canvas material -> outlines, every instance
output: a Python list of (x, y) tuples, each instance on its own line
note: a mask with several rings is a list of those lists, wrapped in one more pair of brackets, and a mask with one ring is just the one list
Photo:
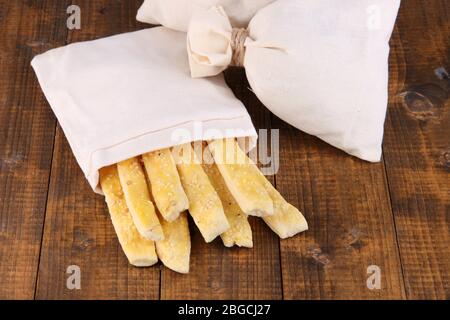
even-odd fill
[(137, 15), (137, 20), (144, 23), (159, 24), (180, 31), (187, 31), (192, 13), (201, 8), (207, 9), (213, 6), (223, 6), (226, 10), (230, 18), (232, 25), (236, 27), (247, 27), (248, 23), (258, 10), (275, 1), (276, 0), (145, 0), (139, 9)]
[[(376, 163), (381, 158), (384, 123), (388, 99), (388, 71), (389, 43), (401, 0), (278, 0), (259, 11), (251, 21), (248, 28), (249, 36), (245, 42), (246, 53), (243, 63), (252, 89), (265, 106), (282, 119), (299, 129), (322, 139), (330, 144), (364, 160)], [(188, 32), (188, 50), (192, 77), (215, 76), (228, 67), (232, 56), (231, 43), (232, 27), (225, 8), (213, 7), (208, 9), (199, 9), (193, 14)]]
[(221, 76), (205, 79), (191, 79), (185, 46), (187, 34), (159, 27), (86, 42), (82, 42), (51, 50), (34, 58), (32, 64), (44, 93), (60, 123), (75, 156), (89, 183), (96, 192), (101, 193), (98, 184), (98, 170), (103, 167), (148, 152), (192, 141), (234, 137), (248, 137), (250, 149), (255, 145), (257, 136), (251, 120), (243, 104), (236, 99)]

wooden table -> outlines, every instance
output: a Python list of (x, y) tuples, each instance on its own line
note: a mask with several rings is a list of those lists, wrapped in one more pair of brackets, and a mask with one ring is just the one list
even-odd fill
[[(390, 101), (385, 133), (383, 161), (378, 164), (370, 164), (351, 157), (322, 142), (287, 125), (269, 113), (250, 91), (243, 72), (234, 70), (227, 72), (227, 80), (237, 96), (246, 104), (257, 128), (280, 128), (280, 171), (273, 180), (280, 192), (304, 213), (310, 224), (310, 232), (281, 242), (260, 220), (252, 219), (255, 249), (225, 249), (219, 240), (207, 246), (193, 227), (191, 269), (190, 275), (180, 275), (162, 267), (139, 269), (129, 266), (116, 239), (103, 198), (93, 193), (74, 159), (66, 139), (41, 91), (30, 65), (33, 56), (49, 49), (77, 41), (93, 39), (146, 27), (134, 18), (141, 1), (102, 0), (98, 1), (76, 0), (82, 11), (82, 30), (69, 31), (66, 26), (68, 0), (44, 0), (16, 1), (0, 0), (0, 298), (41, 299), (208, 299), (212, 298), (261, 299), (449, 299), (450, 128), (449, 79), (441, 67), (450, 70), (449, 0), (404, 0), (391, 44)], [(70, 290), (66, 288), (67, 268), (70, 264), (81, 267), (81, 290)], [(370, 265), (379, 266), (381, 274), (381, 289), (369, 290), (366, 283)]]

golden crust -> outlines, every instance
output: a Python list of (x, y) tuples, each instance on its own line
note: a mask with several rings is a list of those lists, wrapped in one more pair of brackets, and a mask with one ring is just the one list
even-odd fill
[(137, 229), (143, 237), (155, 241), (162, 240), (164, 237), (163, 231), (159, 220), (157, 216), (152, 202), (150, 198), (149, 192), (145, 175), (138, 158), (131, 158), (117, 164), (118, 171), (121, 184), (127, 205), (130, 211)]
[(100, 182), (105, 198), (113, 225), (122, 248), (130, 263), (135, 266), (141, 267), (154, 265), (158, 260), (155, 249), (154, 242), (141, 236), (135, 226), (124, 197), (118, 174), (116, 165), (100, 169)]

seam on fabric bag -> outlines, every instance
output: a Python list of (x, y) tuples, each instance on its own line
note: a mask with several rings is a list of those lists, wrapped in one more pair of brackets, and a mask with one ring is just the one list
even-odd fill
[[(146, 151), (144, 151), (145, 147), (142, 140), (146, 135), (150, 137), (159, 135), (164, 136), (166, 132), (171, 130), (174, 126), (172, 126), (165, 129), (156, 130), (127, 140), (127, 141), (136, 140), (136, 146), (140, 148), (139, 154), (130, 153), (124, 150), (116, 150), (121, 148), (121, 144), (119, 142), (111, 147), (101, 148), (91, 153), (89, 166), (90, 168), (88, 172), (84, 172), (86, 177), (94, 191), (99, 194), (103, 194), (98, 184), (98, 172), (101, 168), (115, 163), (121, 161), (121, 160), (117, 159), (117, 152), (123, 152), (127, 155), (122, 160), (144, 153), (165, 148), (173, 147), (177, 143), (162, 143), (158, 146), (154, 146)], [(233, 137), (238, 138), (245, 138), (249, 140), (248, 151), (252, 150), (256, 145), (258, 137), (255, 129), (249, 115), (242, 115), (244, 116), (225, 119), (213, 119), (202, 121), (197, 121), (197, 123), (201, 123), (207, 127), (208, 127), (208, 123), (223, 122), (223, 125), (218, 125), (219, 129), (228, 129), (224, 128), (230, 121), (233, 123), (240, 121), (239, 126), (230, 127), (229, 129), (237, 129), (242, 128), (249, 131), (237, 135), (223, 134), (216, 138), (229, 138)], [(116, 154), (116, 159), (113, 163), (101, 162), (102, 156), (95, 157), (95, 152), (108, 152), (109, 149)], [(196, 122), (194, 120), (175, 126), (192, 132), (192, 127), (189, 127)], [(199, 139), (196, 135), (194, 137), (185, 143), (190, 143)], [(126, 148), (127, 142), (122, 143), (123, 147)], [(210, 127), (209, 129), (214, 129), (214, 127)], [(201, 139), (205, 139), (204, 135)], [(94, 168), (94, 162), (95, 164), (95, 171)]]
[[(201, 123), (205, 123), (217, 121), (228, 121), (240, 119), (244, 119), (246, 118), (251, 120), (250, 115), (243, 115), (243, 116), (227, 118), (219, 118), (204, 120), (203, 121), (197, 120), (191, 120), (179, 123), (175, 125), (170, 126), (158, 129), (159, 130), (148, 131), (125, 140), (113, 144), (105, 147), (99, 148), (93, 151), (89, 156), (89, 162), (87, 170), (87, 177), (91, 177), (90, 173), (92, 168), (92, 159), (94, 154), (100, 151), (109, 149), (120, 145), (147, 135), (153, 134), (158, 132), (173, 129), (188, 124), (197, 122)], [(151, 152), (150, 150), (146, 152)]]

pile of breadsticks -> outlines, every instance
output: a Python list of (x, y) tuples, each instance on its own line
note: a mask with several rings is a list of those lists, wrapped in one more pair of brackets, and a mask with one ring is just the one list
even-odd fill
[(241, 149), (235, 139), (225, 139), (199, 143), (187, 144), (148, 153), (100, 170), (100, 182), (119, 241), (130, 263), (136, 266), (152, 266), (160, 259), (165, 266), (177, 272), (188, 273), (191, 247), (187, 216), (188, 211), (205, 241), (209, 243), (220, 236), (225, 246), (253, 247), (251, 228), (248, 219), (248, 215), (261, 217), (270, 228), (282, 238), (288, 238), (307, 229), (307, 223), (302, 214), (285, 200)]

